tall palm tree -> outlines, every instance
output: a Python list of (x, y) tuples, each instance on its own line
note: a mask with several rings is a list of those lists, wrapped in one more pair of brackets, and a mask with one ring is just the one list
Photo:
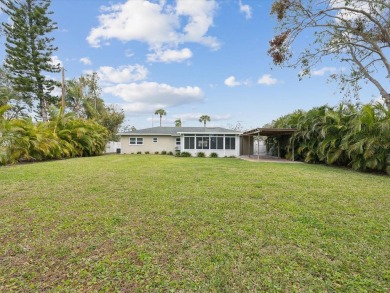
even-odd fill
[(161, 128), (162, 116), (165, 116), (167, 114), (165, 110), (163, 109), (160, 109), (156, 110), (154, 114), (157, 115), (159, 115), (160, 119), (160, 126)]
[(206, 127), (206, 122), (210, 122), (211, 120), (210, 116), (206, 115), (203, 115), (199, 118), (199, 122), (203, 122), (204, 123), (204, 127)]
[(175, 122), (175, 127), (181, 127), (182, 126), (182, 122), (180, 118), (178, 119), (176, 119)]

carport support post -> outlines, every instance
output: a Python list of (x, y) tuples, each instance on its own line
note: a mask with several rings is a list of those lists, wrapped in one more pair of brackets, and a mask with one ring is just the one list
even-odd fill
[(292, 137), (292, 161), (295, 161), (295, 151), (294, 148), (295, 150), (294, 144), (294, 140)]
[(257, 143), (258, 151), (257, 149), (258, 157), (257, 159), (259, 160), (260, 154), (259, 155), (260, 145), (259, 146), (260, 138), (260, 134), (258, 133), (257, 139)]
[(277, 137), (278, 143), (278, 158), (280, 158), (280, 136)]
[(246, 136), (248, 137), (248, 150), (247, 148), (248, 154), (248, 158), (250, 158), (250, 150), (251, 136), (250, 135)]

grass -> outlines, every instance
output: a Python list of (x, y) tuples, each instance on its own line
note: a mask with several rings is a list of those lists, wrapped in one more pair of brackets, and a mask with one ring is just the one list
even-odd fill
[(0, 291), (122, 291), (241, 292), (249, 291), (286, 292), (390, 292), (390, 177), (365, 174), (323, 166), (300, 164), (256, 163), (233, 159), (206, 159), (145, 155), (112, 155), (14, 166), (0, 168)]

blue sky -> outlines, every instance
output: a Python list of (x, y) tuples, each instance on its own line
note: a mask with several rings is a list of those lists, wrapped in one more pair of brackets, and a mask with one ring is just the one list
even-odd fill
[[(173, 126), (176, 119), (181, 118), (184, 126), (200, 126), (199, 117), (205, 113), (212, 118), (208, 125), (227, 127), (239, 123), (246, 129), (260, 127), (274, 119), (298, 109), (306, 110), (323, 104), (336, 105), (344, 96), (338, 92), (337, 84), (327, 82), (328, 74), (342, 69), (341, 64), (329, 61), (314, 68), (312, 77), (299, 81), (298, 76), (299, 70), (274, 68), (271, 58), (267, 55), (268, 43), (274, 32), (275, 20), (269, 15), (272, 0), (227, 0), (219, 1), (187, 0), (173, 1), (131, 0), (111, 1), (89, 0), (52, 0), (51, 9), (54, 13), (52, 17), (58, 24), (59, 29), (54, 33), (55, 43), (59, 48), (54, 58), (63, 64), (66, 71), (66, 78), (70, 79), (92, 71), (98, 72), (105, 102), (109, 104), (116, 104), (124, 109), (126, 114), (125, 124), (131, 125), (139, 129), (158, 125), (159, 118), (153, 114), (156, 109), (164, 108), (168, 114), (163, 119), (163, 126)], [(373, 87), (367, 85), (360, 100), (367, 102), (373, 99), (377, 93)], [(292, 50), (302, 49), (310, 40), (310, 35), (302, 37)]]

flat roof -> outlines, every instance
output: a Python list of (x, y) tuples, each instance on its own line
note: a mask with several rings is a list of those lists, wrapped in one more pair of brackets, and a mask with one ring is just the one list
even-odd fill
[(243, 132), (242, 136), (252, 136), (256, 135), (263, 136), (275, 136), (288, 135), (292, 135), (293, 133), (298, 131), (297, 129), (289, 128), (256, 128), (251, 130)]

